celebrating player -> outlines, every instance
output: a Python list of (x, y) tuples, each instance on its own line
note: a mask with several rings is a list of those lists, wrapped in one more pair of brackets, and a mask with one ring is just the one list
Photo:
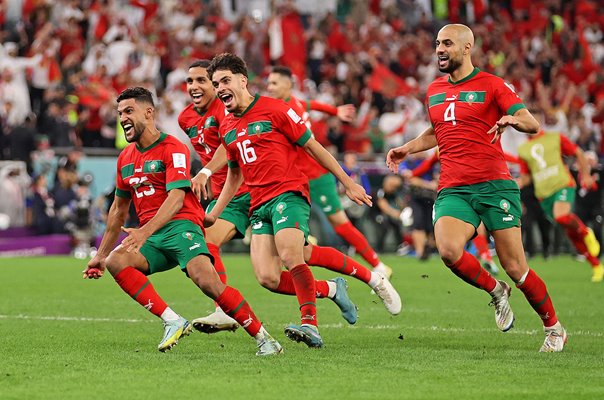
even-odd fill
[(492, 296), (497, 326), (504, 332), (512, 328), (515, 319), (508, 300), (511, 289), (507, 283), (495, 280), (480, 264), (476, 258), (463, 250), (466, 242), (476, 234), (476, 229), (482, 220), (493, 237), (501, 265), (543, 321), (545, 339), (540, 352), (561, 352), (567, 339), (567, 333), (558, 320), (553, 304), (544, 283), (527, 264), (521, 239), (520, 223), (521, 209), (518, 187), (510, 176), (498, 138), (508, 126), (525, 133), (537, 133), (540, 125), (527, 110), (519, 97), (502, 79), (474, 68), (471, 59), (474, 37), (472, 32), (466, 25), (453, 24), (444, 26), (439, 32), (435, 43), (439, 70), (450, 75), (435, 80), (428, 88), (426, 102), (432, 126), (415, 139), (387, 153), (387, 164), (394, 173), (405, 156), (438, 146), (440, 151), (441, 171), (439, 190), (434, 209), (435, 237), (437, 247), (443, 261), (455, 274), (468, 283), (486, 291)]
[[(205, 294), (215, 300), (225, 312), (238, 321), (257, 342), (259, 349), (256, 355), (268, 355), (281, 353), (282, 349), (279, 343), (268, 334), (243, 297), (237, 290), (222, 283), (212, 265), (212, 258), (207, 248), (201, 226), (205, 214), (197, 199), (190, 189), (189, 168), (189, 152), (185, 145), (173, 137), (157, 130), (154, 118), (155, 110), (151, 92), (141, 87), (125, 89), (117, 98), (119, 118), (129, 145), (120, 154), (117, 165), (117, 186), (115, 199), (108, 214), (107, 226), (97, 254), (88, 264), (84, 271), (84, 278), (100, 278), (106, 267), (122, 289), (141, 305), (164, 321), (165, 331), (158, 348), (162, 353), (177, 344), (181, 337), (190, 333), (191, 327), (187, 320), (174, 312), (156, 292), (146, 276), (173, 268), (177, 264)], [(132, 199), (141, 224), (139, 228), (122, 228), (128, 235), (112, 252), (111, 249), (117, 240), (128, 212)]]
[(297, 151), (295, 146), (303, 146), (342, 181), (350, 198), (360, 204), (371, 204), (371, 199), (360, 185), (355, 184), (344, 172), (332, 156), (312, 138), (301, 117), (281, 101), (262, 96), (250, 94), (247, 88), (247, 69), (245, 63), (237, 56), (227, 53), (215, 56), (207, 70), (218, 96), (229, 112), (220, 127), (220, 134), (227, 153), (229, 168), (225, 185), (214, 207), (206, 217), (207, 223), (212, 223), (232, 199), (244, 179), (251, 194), (250, 221), (252, 225), (251, 258), (258, 281), (279, 281), (282, 264), (290, 271), (293, 285), (300, 305), (301, 325), (291, 324), (284, 331), (291, 340), (302, 341), (310, 347), (323, 347), (323, 341), (319, 333), (316, 315), (315, 279), (304, 260), (303, 248), (308, 231), (308, 221), (310, 210), (307, 179), (296, 166)]
[[(220, 142), (218, 130), (226, 114), (224, 106), (215, 96), (215, 91), (207, 74), (208, 60), (200, 60), (192, 63), (188, 71), (187, 88), (193, 102), (183, 110), (179, 117), (179, 125), (190, 137), (194, 147), (200, 156), (204, 167), (192, 181), (192, 189), (198, 195), (206, 198), (206, 184), (210, 176), (212, 192), (215, 198), (210, 204), (207, 211), (211, 211), (224, 185), (227, 173), (226, 161), (226, 152)], [(370, 271), (351, 258), (332, 248), (309, 245), (304, 247), (304, 257), (308, 264), (320, 266), (360, 279), (374, 289), (390, 313), (397, 315), (401, 309), (400, 297), (391, 284), (378, 273)], [(220, 247), (235, 237), (243, 237), (249, 225), (250, 196), (244, 182), (214, 224), (206, 229), (206, 237), (209, 249), (215, 260), (214, 264), (222, 281), (226, 283), (227, 274), (220, 257)], [(357, 310), (348, 297), (345, 282), (341, 277), (327, 281), (319, 280), (315, 282), (318, 297), (329, 297), (338, 305), (344, 318), (350, 323), (355, 323), (357, 318)], [(216, 311), (207, 316), (195, 319), (191, 322), (195, 328), (206, 333), (237, 329), (238, 324), (217, 306)], [(278, 280), (265, 280), (260, 282), (270, 290), (282, 294), (295, 295), (292, 279), (289, 271), (282, 271)]]
[(521, 175), (518, 181), (521, 188), (533, 181), (536, 196), (546, 216), (556, 221), (564, 230), (567, 236), (578, 252), (586, 257), (592, 268), (592, 282), (601, 282), (604, 278), (604, 268), (598, 258), (600, 250), (600, 245), (591, 229), (586, 227), (582, 220), (572, 211), (576, 192), (576, 183), (563, 161), (562, 156), (576, 156), (579, 167), (579, 178), (581, 186), (585, 188), (590, 188), (594, 182), (590, 170), (590, 166), (587, 161), (582, 150), (563, 135), (557, 132), (547, 132), (541, 131), (536, 135), (530, 136), (528, 141), (522, 144), (518, 149), (518, 154), (520, 158)]
[[(318, 163), (304, 150), (300, 149), (299, 154), (298, 167), (309, 179), (311, 201), (322, 210), (338, 235), (355, 248), (357, 252), (372, 266), (374, 271), (390, 278), (392, 269), (380, 261), (379, 257), (363, 234), (351, 223), (342, 207), (337, 191), (336, 180), (332, 174)], [(293, 82), (291, 70), (284, 66), (275, 66), (268, 76), (267, 89), (271, 97), (283, 100), (302, 118), (310, 130), (309, 110), (319, 111), (333, 115), (346, 122), (351, 122), (355, 115), (355, 109), (353, 105), (349, 104), (336, 107), (315, 101), (303, 101), (292, 95)]]

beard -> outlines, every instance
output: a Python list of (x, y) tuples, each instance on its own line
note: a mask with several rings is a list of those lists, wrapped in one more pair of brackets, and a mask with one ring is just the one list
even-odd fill
[(129, 139), (127, 135), (125, 137), (127, 142), (130, 143), (137, 142), (140, 138), (144, 132), (145, 128), (144, 124), (134, 124), (133, 129), (134, 133), (130, 139)]
[(445, 73), (451, 73), (458, 69), (461, 66), (462, 62), (458, 60), (452, 59), (454, 58), (449, 58), (447, 67), (442, 67), (444, 68), (439, 67), (439, 71)]

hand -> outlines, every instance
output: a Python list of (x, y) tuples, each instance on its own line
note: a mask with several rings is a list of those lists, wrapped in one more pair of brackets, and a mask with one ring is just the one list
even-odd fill
[(143, 245), (149, 236), (142, 228), (126, 228), (122, 226), (121, 230), (129, 235), (120, 243), (125, 247), (127, 252), (131, 252), (138, 253), (140, 249)]
[(210, 213), (205, 215), (203, 223), (204, 227), (209, 227), (213, 225), (216, 221), (217, 217)]
[(341, 120), (345, 122), (349, 122), (349, 123), (353, 121), (356, 115), (356, 110), (353, 104), (347, 104), (346, 105), (342, 105), (337, 107), (337, 117)]
[(98, 279), (102, 277), (105, 270), (105, 258), (100, 256), (98, 254), (88, 262), (86, 269), (82, 271), (83, 275), (83, 279)]
[(487, 134), (495, 133), (492, 140), (489, 142), (492, 144), (496, 143), (499, 138), (504, 131), (507, 126), (511, 126), (515, 128), (519, 125), (518, 120), (512, 116), (506, 115), (497, 121), (493, 127), (487, 131)]
[(389, 169), (394, 173), (398, 173), (398, 166), (406, 157), (409, 153), (408, 149), (404, 146), (397, 147), (390, 150), (387, 154), (386, 163)]
[(406, 180), (408, 180), (412, 178), (413, 176), (413, 172), (410, 170), (406, 169), (402, 171), (400, 175)]
[(200, 199), (207, 200), (207, 193), (206, 186), (208, 179), (206, 174), (200, 172), (191, 180), (192, 184), (192, 190), (199, 200)]
[(346, 195), (352, 200), (356, 203), (360, 205), (367, 204), (370, 208), (372, 205), (372, 200), (371, 202), (372, 197), (366, 193), (364, 187), (356, 183), (353, 183), (352, 186), (346, 188)]
[(581, 174), (580, 174), (579, 178), (580, 184), (581, 187), (586, 189), (589, 190), (591, 189), (594, 183), (594, 177), (590, 174), (585, 175)]

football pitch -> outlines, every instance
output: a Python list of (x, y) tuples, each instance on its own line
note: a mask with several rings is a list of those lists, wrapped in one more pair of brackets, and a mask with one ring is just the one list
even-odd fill
[[(537, 353), (544, 339), (540, 321), (518, 289), (513, 289), (510, 301), (517, 318), (513, 330), (503, 334), (496, 329), (489, 296), (459, 280), (434, 257), (426, 263), (395, 256), (383, 258), (394, 270), (392, 281), (403, 299), (403, 312), (393, 318), (364, 284), (347, 276), (350, 296), (359, 308), (359, 321), (351, 327), (342, 318), (332, 300), (318, 300), (318, 317), (325, 348), (317, 350), (289, 341), (282, 332), (286, 324), (299, 322), (296, 298), (274, 294), (257, 285), (247, 255), (225, 255), (224, 261), (230, 274), (229, 283), (241, 290), (269, 332), (284, 346), (284, 355), (265, 358), (255, 357), (255, 342), (241, 330), (208, 335), (196, 332), (185, 338), (171, 351), (164, 354), (155, 350), (163, 333), (162, 323), (122, 292), (109, 275), (97, 281), (85, 281), (80, 276), (86, 262), (67, 257), (0, 259), (0, 399), (171, 399), (182, 398), (251, 399), (454, 399), (589, 399), (604, 398), (604, 284), (591, 284), (589, 267), (565, 255), (548, 260), (534, 259), (529, 262), (546, 282), (561, 320), (570, 335), (565, 351), (556, 355)], [(150, 277), (156, 289), (175, 311), (192, 320), (213, 310), (213, 303), (176, 269)], [(315, 277), (324, 279), (339, 275), (314, 267)]]

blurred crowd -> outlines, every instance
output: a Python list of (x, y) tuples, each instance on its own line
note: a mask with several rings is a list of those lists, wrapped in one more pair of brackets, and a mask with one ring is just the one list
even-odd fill
[[(512, 85), (529, 107), (542, 109), (546, 117), (544, 129), (562, 132), (598, 158), (604, 154), (601, 137), (604, 126), (604, 17), (599, 0), (343, 0), (339, 1), (145, 0), (17, 0), (0, 2), (0, 159), (25, 161), (29, 174), (34, 174), (33, 154), (60, 148), (96, 148), (119, 149), (123, 146), (115, 109), (115, 95), (132, 84), (148, 87), (157, 97), (159, 128), (184, 139), (177, 122), (178, 113), (190, 102), (184, 83), (188, 66), (194, 61), (227, 51), (239, 55), (249, 64), (251, 92), (264, 92), (271, 65), (287, 64), (297, 76), (297, 96), (332, 104), (354, 104), (357, 108), (356, 120), (349, 124), (311, 112), (315, 136), (341, 159), (344, 153), (355, 153), (363, 161), (383, 165), (383, 152), (420, 134), (428, 125), (423, 102), (427, 85), (438, 75), (434, 53), (434, 38), (439, 28), (452, 21), (471, 25), (477, 39), (472, 61), (481, 69), (499, 75)], [(522, 135), (506, 135), (505, 150), (513, 155)]]

